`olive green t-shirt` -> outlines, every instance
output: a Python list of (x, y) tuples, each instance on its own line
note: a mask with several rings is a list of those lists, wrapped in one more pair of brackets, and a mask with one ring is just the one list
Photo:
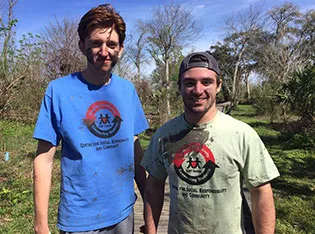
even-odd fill
[(170, 212), (168, 233), (172, 234), (195, 233), (235, 234), (242, 233), (242, 206), (241, 189), (243, 180), (248, 188), (255, 187), (267, 182), (279, 176), (279, 173), (268, 152), (258, 135), (250, 126), (223, 113), (218, 112), (214, 120), (208, 123), (194, 126), (185, 121), (184, 115), (180, 115), (159, 128), (153, 137), (145, 153), (141, 163), (151, 176), (165, 180), (169, 175), (170, 197)]

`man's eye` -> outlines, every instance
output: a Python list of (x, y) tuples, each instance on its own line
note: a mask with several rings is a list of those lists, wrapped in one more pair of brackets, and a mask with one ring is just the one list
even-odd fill
[(212, 84), (214, 82), (211, 80), (203, 80), (202, 83), (204, 86), (208, 86)]
[(185, 82), (184, 85), (186, 87), (192, 87), (196, 84), (193, 82)]
[(92, 41), (94, 42), (91, 42), (91, 45), (93, 48), (101, 46), (101, 43), (96, 41)]
[(112, 49), (114, 49), (119, 45), (117, 43), (113, 42), (109, 42), (107, 46)]

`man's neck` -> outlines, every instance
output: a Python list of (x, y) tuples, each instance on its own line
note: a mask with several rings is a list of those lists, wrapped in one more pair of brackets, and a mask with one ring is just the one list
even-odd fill
[(203, 115), (199, 116), (197, 114), (189, 113), (185, 110), (184, 117), (185, 115), (185, 120), (190, 123), (195, 125), (198, 124), (204, 124), (213, 121), (218, 111), (215, 105), (213, 105), (209, 111)]
[(110, 83), (111, 76), (111, 72), (93, 71), (89, 70), (91, 69), (87, 69), (82, 72), (82, 75), (86, 81), (94, 85), (98, 86), (105, 85)]

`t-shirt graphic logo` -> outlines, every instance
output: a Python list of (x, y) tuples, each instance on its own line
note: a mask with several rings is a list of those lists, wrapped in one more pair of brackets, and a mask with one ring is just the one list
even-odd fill
[(189, 157), (189, 159), (187, 163), (188, 163), (187, 169), (190, 168), (199, 168), (199, 169), (201, 168), (199, 164), (202, 162), (198, 160), (200, 159), (197, 157), (196, 158), (194, 162), (192, 159), (192, 157)]
[(215, 163), (215, 159), (210, 149), (205, 145), (198, 142), (194, 142), (192, 143), (186, 144), (179, 149), (176, 153), (173, 161), (175, 170), (178, 176), (184, 181), (192, 185), (199, 185), (204, 183), (210, 179), (214, 175), (215, 168), (220, 168)]
[(106, 101), (99, 101), (94, 103), (87, 109), (86, 115), (84, 119), (84, 122), (90, 131), (95, 135), (102, 138), (108, 138), (113, 136), (117, 133), (120, 128), (122, 120), (122, 119), (119, 112), (115, 106), (111, 103)]

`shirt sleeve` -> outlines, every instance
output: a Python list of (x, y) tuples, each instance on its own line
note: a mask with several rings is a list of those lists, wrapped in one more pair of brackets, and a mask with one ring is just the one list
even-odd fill
[(56, 146), (59, 144), (61, 137), (58, 128), (57, 120), (57, 116), (55, 112), (54, 111), (54, 105), (52, 96), (53, 90), (51, 85), (49, 85), (45, 93), (41, 106), (38, 117), (33, 136), (33, 138), (47, 141)]
[(248, 132), (245, 137), (245, 163), (243, 171), (244, 180), (248, 188), (256, 187), (272, 180), (280, 175), (277, 168), (274, 163), (268, 151), (260, 138), (254, 129), (250, 128)]
[(162, 159), (160, 149), (160, 141), (159, 132), (157, 131), (152, 138), (150, 143), (147, 149), (144, 153), (143, 160), (142, 158), (141, 164), (148, 172), (150, 175), (158, 179), (165, 180), (167, 177), (167, 172)]

